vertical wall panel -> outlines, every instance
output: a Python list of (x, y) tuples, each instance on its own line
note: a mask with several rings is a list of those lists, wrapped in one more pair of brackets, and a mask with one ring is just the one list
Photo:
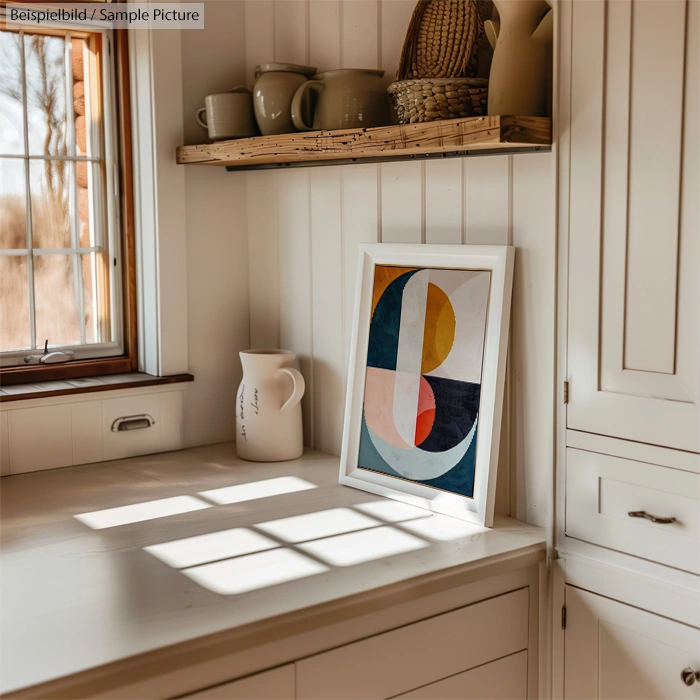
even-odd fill
[[(309, 64), (309, 44), (307, 32), (308, 24), (308, 2), (304, 0), (274, 0), (274, 60), (300, 64)], [(250, 0), (248, 4), (254, 3), (259, 0)]]
[(379, 54), (380, 46), (378, 39), (380, 5), (378, 0), (344, 0), (341, 4), (341, 15), (342, 45), (341, 66), (345, 68), (356, 68), (375, 69), (380, 67), (381, 59)]
[(554, 380), (555, 258), (555, 163), (552, 154), (519, 155), (513, 163), (513, 243), (516, 247), (512, 316), (511, 366), (513, 374), (512, 414), (514, 426), (511, 436), (511, 446), (516, 466), (517, 502), (517, 518), (543, 527), (547, 525), (553, 470)]
[(338, 454), (340, 450), (342, 437), (342, 408), (344, 401), (343, 372), (343, 245), (341, 207), (341, 167), (331, 167), (312, 170), (311, 181), (312, 188), (311, 203), (313, 346), (313, 391), (315, 448)]
[(12, 439), (10, 446), (10, 465), (11, 475), (70, 465), (72, 460), (71, 409), (69, 403), (10, 411), (8, 417), (8, 424)]
[(275, 60), (274, 31), (274, 0), (257, 0), (245, 2), (245, 44), (246, 66), (246, 83), (248, 87), (252, 87), (254, 80), (254, 67), (258, 65)]
[(311, 261), (310, 210), (310, 170), (291, 170), (278, 172), (278, 199), (279, 291), (280, 314), (279, 321), (281, 347), (297, 353), (299, 368), (305, 378), (307, 384), (302, 403), (305, 444), (313, 445), (313, 424), (314, 420), (313, 403), (312, 303), (311, 282), (312, 272)]
[(422, 202), (423, 198), (421, 162), (401, 162), (399, 163), (386, 163), (381, 165), (381, 242), (422, 243)]
[[(413, 0), (382, 0), (381, 5), (381, 66), (386, 72), (384, 78), (387, 85), (396, 80), (396, 73), (406, 33), (410, 19), (416, 4)], [(352, 0), (345, 0), (351, 3)]]
[(505, 244), (509, 243), (510, 199), (509, 189), (510, 185), (509, 166), (512, 156), (503, 155), (480, 158), (471, 158), (463, 160), (464, 174), (465, 239), (467, 244)]
[(460, 244), (463, 240), (462, 172), (462, 161), (458, 159), (447, 159), (425, 163), (425, 243), (447, 243)]
[(342, 39), (340, 28), (340, 0), (309, 0), (309, 64), (316, 67), (321, 72), (332, 69), (340, 68)]
[(256, 348), (274, 348), (279, 346), (279, 297), (278, 293), (277, 250), (276, 172), (263, 172), (247, 173), (248, 248), (250, 309), (250, 346)]
[(5, 411), (0, 412), (0, 476), (6, 476), (10, 474), (9, 443), (8, 413)]
[[(103, 458), (102, 413), (102, 400), (78, 402), (70, 404), (72, 429), (72, 464), (76, 465), (100, 462)], [(179, 425), (179, 438), (182, 439), (182, 425)], [(180, 422), (182, 419), (182, 411), (180, 411)]]
[(347, 377), (349, 354), (351, 345), (360, 242), (378, 242), (378, 166), (374, 164), (365, 164), (343, 169), (343, 199), (342, 203), (343, 219), (344, 301), (343, 379), (344, 385)]

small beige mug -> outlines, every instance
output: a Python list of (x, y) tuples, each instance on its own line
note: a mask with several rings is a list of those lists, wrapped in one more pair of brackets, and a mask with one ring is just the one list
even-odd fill
[(213, 141), (249, 137), (259, 134), (256, 126), (251, 92), (242, 86), (237, 86), (228, 92), (206, 96), (205, 101), (205, 107), (199, 109), (196, 114), (197, 122), (203, 127), (207, 129), (209, 138)]

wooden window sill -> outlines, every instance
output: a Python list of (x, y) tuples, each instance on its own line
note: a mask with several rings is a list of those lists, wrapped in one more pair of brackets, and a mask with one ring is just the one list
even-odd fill
[(0, 403), (15, 401), (87, 393), (179, 383), (194, 381), (193, 375), (185, 374), (161, 377), (135, 372), (134, 373), (116, 374), (52, 381), (38, 382), (30, 384), (22, 384), (8, 385), (0, 387)]

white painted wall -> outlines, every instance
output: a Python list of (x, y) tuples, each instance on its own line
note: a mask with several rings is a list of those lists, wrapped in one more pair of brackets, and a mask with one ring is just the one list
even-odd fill
[[(297, 351), (308, 388), (303, 402), (306, 443), (339, 455), (358, 248), (361, 241), (436, 243), (509, 243), (517, 247), (504, 444), (496, 509), (542, 526), (548, 523), (547, 503), (552, 481), (554, 417), (555, 252), (555, 159), (553, 154), (497, 156), (415, 163), (370, 164), (256, 172), (247, 175), (248, 241), (250, 281), (250, 346), (283, 347)], [(415, 0), (245, 0), (245, 82), (252, 85), (254, 65), (273, 60), (315, 65), (321, 70), (336, 67), (384, 68), (386, 84), (392, 81)], [(230, 175), (229, 191), (239, 186)]]
[[(185, 446), (191, 446), (234, 440), (234, 397), (241, 375), (238, 351), (248, 346), (248, 303), (246, 185), (245, 175), (228, 173), (222, 168), (187, 167), (185, 171), (187, 248), (187, 299), (189, 370), (196, 380), (187, 386), (184, 406)], [(205, 29), (182, 31), (182, 61), (185, 143), (202, 143), (206, 133), (195, 121), (195, 110), (204, 105), (204, 96), (229, 89), (245, 81), (244, 22), (244, 2), (228, 1), (207, 2), (205, 13)]]

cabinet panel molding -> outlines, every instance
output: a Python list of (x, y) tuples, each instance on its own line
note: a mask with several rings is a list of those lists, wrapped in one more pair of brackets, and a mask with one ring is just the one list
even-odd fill
[(295, 696), (295, 681), (294, 664), (287, 665), (210, 688), (194, 694), (184, 696), (184, 698), (195, 700), (293, 700)]
[(453, 700), (458, 697), (462, 700), (525, 700), (527, 696), (527, 651), (523, 651), (483, 665), (471, 670), (458, 674), (396, 697), (395, 700)]

